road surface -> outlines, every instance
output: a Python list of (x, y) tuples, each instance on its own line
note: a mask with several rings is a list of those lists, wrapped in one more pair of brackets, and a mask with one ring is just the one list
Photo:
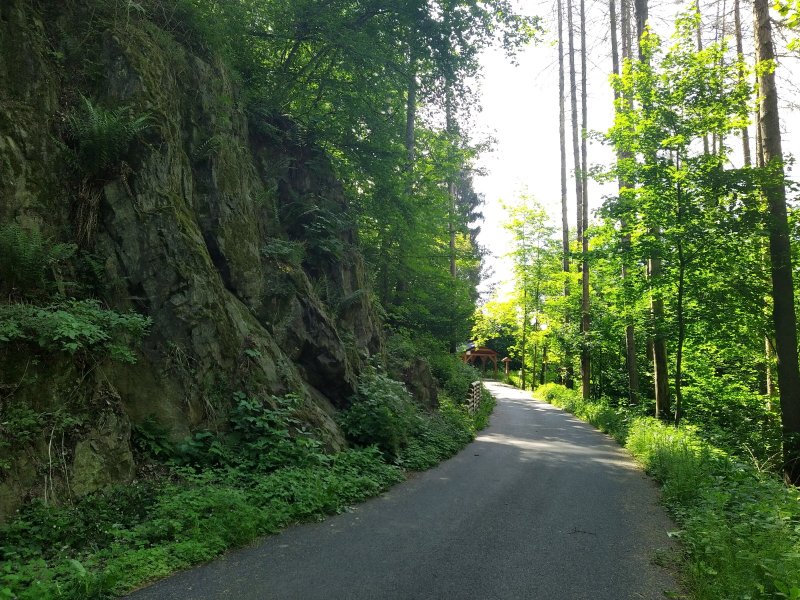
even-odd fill
[(498, 402), (489, 427), (458, 455), (348, 512), (317, 523), (297, 526), (208, 564), (180, 573), (131, 595), (133, 600), (396, 599), (503, 599), (582, 600), (662, 599), (679, 588), (672, 575), (652, 561), (671, 547), (667, 532), (675, 528), (658, 502), (657, 488), (614, 441), (568, 414), (507, 385), (487, 383)]

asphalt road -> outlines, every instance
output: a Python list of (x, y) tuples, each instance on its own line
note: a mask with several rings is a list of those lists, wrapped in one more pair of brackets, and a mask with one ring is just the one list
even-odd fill
[(666, 531), (675, 529), (658, 503), (657, 489), (613, 440), (565, 413), (508, 386), (490, 383), (488, 387), (499, 400), (489, 428), (457, 456), (348, 512), (319, 523), (298, 526), (211, 563), (171, 577), (130, 596), (136, 600), (391, 599), (487, 599), (598, 600), (657, 599), (679, 587), (668, 571), (654, 564), (653, 558), (671, 547)]

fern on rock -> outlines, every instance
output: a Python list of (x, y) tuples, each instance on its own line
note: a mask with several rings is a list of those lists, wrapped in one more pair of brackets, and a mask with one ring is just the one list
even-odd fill
[(149, 115), (132, 116), (130, 107), (125, 106), (112, 109), (107, 109), (93, 104), (88, 98), (81, 96), (82, 103), (81, 108), (67, 117), (67, 140), (73, 169), (86, 180), (103, 180), (118, 172), (134, 138), (149, 127)]
[(0, 290), (6, 295), (11, 294), (29, 296), (46, 291), (50, 275), (58, 264), (70, 258), (74, 253), (76, 248), (73, 244), (55, 243), (43, 237), (39, 231), (25, 229), (14, 223), (10, 223), (0, 227)]

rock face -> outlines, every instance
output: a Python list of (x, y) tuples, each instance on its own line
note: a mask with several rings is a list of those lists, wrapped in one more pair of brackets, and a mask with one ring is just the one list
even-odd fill
[[(76, 496), (133, 477), (134, 467), (129, 444), (131, 424), (153, 417), (177, 438), (223, 418), (228, 395), (244, 383), (264, 394), (296, 393), (305, 399), (303, 414), (331, 449), (345, 444), (333, 417), (336, 407), (345, 407), (365, 358), (381, 349), (380, 327), (370, 302), (365, 273), (343, 193), (324, 154), (305, 143), (289, 123), (280, 118), (247, 116), (230, 74), (217, 58), (195, 54), (166, 29), (135, 10), (120, 15), (87, 2), (38, 4), (27, 0), (4, 0), (0, 5), (0, 224), (14, 222), (59, 240), (71, 241), (80, 197), (63, 164), (62, 125), (83, 94), (103, 107), (127, 107), (132, 115), (147, 115), (149, 125), (118, 172), (98, 187), (97, 223), (86, 249), (101, 270), (102, 300), (116, 310), (132, 309), (152, 318), (153, 324), (136, 365), (104, 364), (79, 382), (63, 382), (73, 404), (81, 402), (88, 417), (64, 440), (62, 477), (49, 485), (63, 492), (67, 481)], [(33, 440), (23, 449), (0, 448), (0, 510), (0, 518), (27, 495), (36, 495), (27, 465), (43, 454), (42, 440)], [(59, 400), (37, 401), (35, 391), (56, 389), (43, 381), (63, 375), (65, 366), (41, 355), (21, 376), (23, 391), (3, 398), (0, 411), (21, 403), (38, 411), (58, 409)], [(0, 346), (0, 390), (18, 384), (19, 349)], [(106, 385), (116, 400), (96, 410), (98, 388)]]
[(431, 372), (430, 365), (426, 360), (419, 358), (415, 358), (404, 368), (401, 374), (401, 378), (409, 392), (417, 403), (429, 410), (433, 410), (437, 409), (439, 405), (437, 384)]

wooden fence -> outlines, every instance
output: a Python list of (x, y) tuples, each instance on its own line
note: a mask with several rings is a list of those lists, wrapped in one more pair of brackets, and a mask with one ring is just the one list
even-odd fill
[(470, 384), (467, 403), (470, 413), (474, 415), (480, 407), (481, 399), (482, 382), (476, 381)]

